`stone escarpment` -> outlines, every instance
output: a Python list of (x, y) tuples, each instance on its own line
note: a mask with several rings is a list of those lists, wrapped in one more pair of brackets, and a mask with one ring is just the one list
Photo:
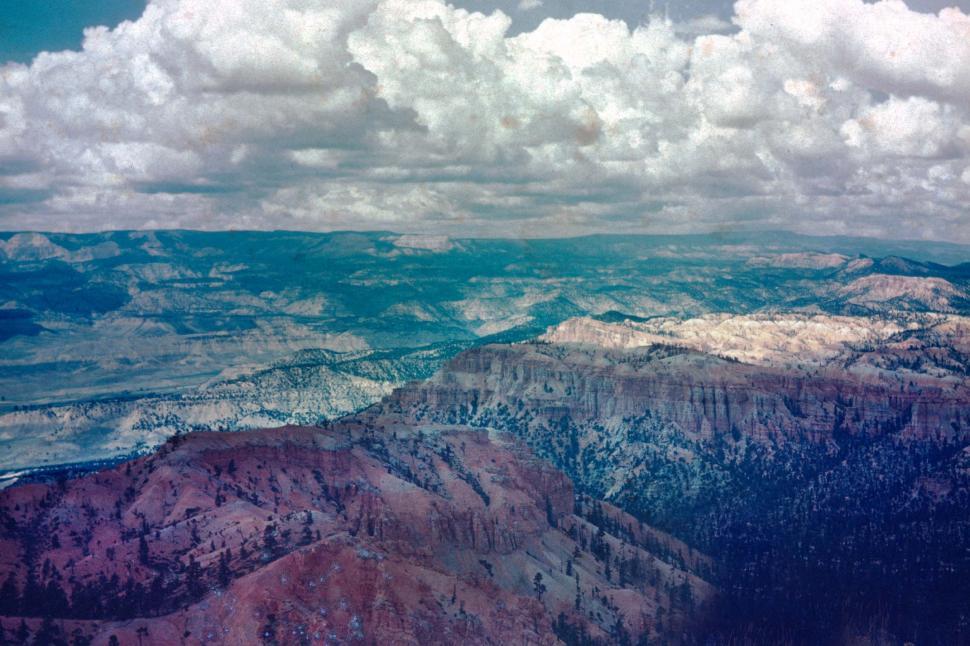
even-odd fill
[(710, 554), (716, 564), (716, 578), (728, 591), (723, 609), (700, 632), (715, 643), (883, 643), (924, 640), (928, 643), (968, 643), (970, 583), (969, 522), (964, 511), (970, 502), (970, 395), (964, 321), (948, 320), (891, 333), (881, 338), (783, 362), (748, 363), (677, 344), (534, 343), (476, 348), (455, 358), (430, 381), (398, 390), (382, 406), (413, 423), (454, 423), (511, 431), (571, 476), (584, 493), (607, 500), (650, 525), (665, 530)]
[(417, 418), (447, 419), (458, 423), (487, 422), (497, 415), (516, 419), (527, 425), (568, 419), (580, 424), (593, 422), (620, 427), (635, 418), (649, 417), (676, 427), (687, 438), (700, 441), (749, 439), (780, 444), (803, 439), (823, 445), (835, 445), (845, 436), (860, 437), (893, 434), (902, 438), (956, 441), (970, 434), (970, 395), (965, 384), (922, 377), (889, 379), (826, 367), (802, 371), (751, 365), (675, 347), (655, 346), (621, 351), (540, 344), (523, 344), (511, 346), (489, 346), (462, 353), (431, 381), (395, 392), (393, 403)]

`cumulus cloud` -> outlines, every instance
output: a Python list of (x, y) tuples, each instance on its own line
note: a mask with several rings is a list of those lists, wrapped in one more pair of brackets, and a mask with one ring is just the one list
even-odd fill
[(602, 231), (692, 231), (735, 226), (970, 240), (966, 208), (970, 199), (970, 17), (953, 8), (934, 15), (912, 12), (901, 0), (738, 0), (732, 26), (714, 18), (676, 24), (658, 17), (636, 27), (592, 13), (543, 21), (534, 31), (512, 35), (508, 15), (474, 13), (434, 0), (153, 0), (138, 21), (87, 30), (82, 52), (41, 53), (31, 64), (0, 67), (0, 227), (81, 230), (107, 227), (304, 228), (392, 229), (482, 235), (548, 235)]

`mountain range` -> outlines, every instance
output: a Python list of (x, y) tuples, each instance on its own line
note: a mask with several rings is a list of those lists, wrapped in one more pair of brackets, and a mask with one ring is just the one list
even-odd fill
[(966, 249), (957, 245), (763, 234), (633, 237), (598, 236), (563, 240), (451, 240), (437, 236), (343, 233), (336, 234), (160, 231), (73, 235), (29, 233), (0, 234), (0, 460), (6, 482), (27, 470), (146, 453), (177, 432), (321, 423), (364, 408), (407, 381), (428, 378), (445, 360), (468, 348), (494, 342), (526, 340), (572, 317), (675, 317), (791, 311), (870, 317), (917, 312), (969, 313), (970, 269)]

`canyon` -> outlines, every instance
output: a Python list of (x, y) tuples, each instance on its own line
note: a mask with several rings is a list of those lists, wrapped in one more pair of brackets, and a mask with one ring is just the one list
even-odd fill
[[(756, 318), (712, 317), (706, 321), (609, 323), (576, 319), (553, 328), (538, 341), (476, 348), (459, 355), (427, 382), (396, 391), (384, 405), (414, 423), (445, 422), (509, 431), (574, 479), (581, 491), (604, 500), (710, 554), (721, 568), (715, 581), (730, 582), (724, 632), (709, 632), (729, 642), (745, 636), (757, 643), (877, 643), (921, 637), (928, 643), (962, 643), (967, 637), (968, 522), (963, 511), (970, 498), (970, 396), (964, 319), (933, 318), (895, 328), (875, 325), (863, 340), (843, 321), (798, 314)], [(817, 332), (791, 337), (814, 348), (789, 355), (772, 330), (800, 328), (813, 325)], [(730, 330), (755, 329), (741, 345)], [(750, 364), (733, 357), (732, 352), (759, 358)], [(665, 335), (643, 332), (652, 327), (664, 329)]]
[(970, 313), (970, 269), (965, 248), (957, 245), (746, 233), (685, 236), (601, 236), (556, 240), (477, 240), (383, 233), (123, 231), (96, 234), (0, 233), (0, 448), (0, 487), (14, 482), (24, 474), (146, 454), (178, 432), (316, 424), (364, 409), (409, 381), (428, 378), (449, 358), (473, 346), (527, 340), (572, 318), (674, 320), (784, 312), (846, 317), (861, 325), (899, 326), (898, 317), (926, 314), (958, 315)]
[[(231, 433), (199, 432), (176, 436), (154, 453), (82, 477), (21, 484), (0, 493), (0, 580), (5, 581), (0, 623), (7, 632), (106, 642), (112, 636), (132, 644), (140, 635), (167, 643), (311, 643), (315, 640), (372, 643), (729, 643), (877, 643), (920, 636), (928, 643), (960, 643), (967, 637), (967, 521), (963, 513), (970, 489), (970, 407), (964, 318), (949, 314), (866, 324), (837, 316), (778, 314), (647, 320), (570, 319), (531, 341), (472, 347), (449, 360), (429, 380), (410, 382), (359, 413), (320, 425)], [(790, 359), (792, 339), (800, 343), (796, 362)]]
[(941, 265), (931, 258), (962, 258), (955, 247), (763, 236), (602, 237), (554, 241), (479, 241), (382, 234), (118, 233), (87, 236), (19, 234), (1, 240), (0, 420), (0, 639), (17, 644), (563, 643), (572, 644), (958, 644), (970, 642), (970, 520), (970, 275), (967, 264)]

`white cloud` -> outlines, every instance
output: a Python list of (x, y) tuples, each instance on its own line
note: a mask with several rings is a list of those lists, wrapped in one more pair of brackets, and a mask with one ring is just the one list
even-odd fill
[(543, 6), (543, 0), (520, 0), (517, 6), (519, 11), (530, 11), (539, 8)]
[(951, 106), (944, 106), (921, 97), (910, 97), (904, 101), (893, 96), (890, 100), (867, 109), (856, 118), (846, 121), (841, 128), (841, 133), (849, 146), (870, 148), (870, 154), (883, 154), (904, 157), (956, 157), (964, 153), (956, 137), (956, 133), (961, 124), (956, 109)]
[(30, 66), (7, 65), (0, 76), (0, 225), (9, 228), (72, 229), (139, 226), (369, 228), (502, 235), (630, 230), (680, 231), (729, 226), (789, 227), (811, 232), (850, 232), (970, 240), (965, 204), (970, 204), (970, 18), (953, 8), (932, 16), (909, 11), (901, 1), (823, 0), (738, 0), (733, 29), (715, 19), (676, 25), (659, 18), (637, 28), (593, 14), (542, 22), (534, 31), (512, 36), (507, 15), (468, 12), (435, 0), (153, 0), (138, 21), (87, 31), (83, 51), (40, 55)]

